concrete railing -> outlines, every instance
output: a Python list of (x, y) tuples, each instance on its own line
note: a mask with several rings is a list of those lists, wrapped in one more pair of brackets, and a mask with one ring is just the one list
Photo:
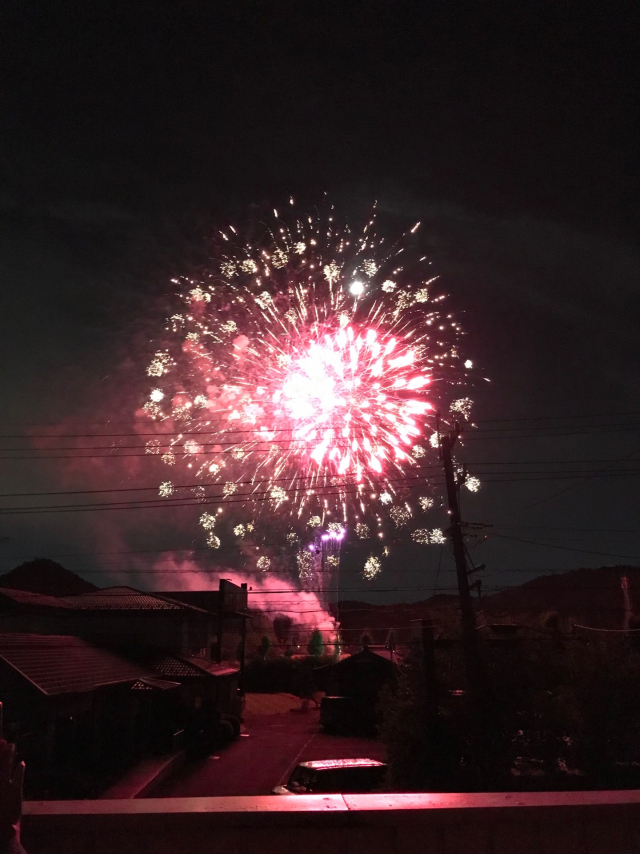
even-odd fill
[(640, 790), (560, 793), (416, 794), (282, 796), (45, 802), (27, 802), (23, 819), (22, 840), (28, 854), (255, 854), (418, 854), (640, 854)]

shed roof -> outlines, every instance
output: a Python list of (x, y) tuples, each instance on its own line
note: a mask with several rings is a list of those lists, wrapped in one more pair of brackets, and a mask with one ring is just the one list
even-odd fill
[(154, 674), (146, 668), (131, 662), (109, 651), (95, 647), (83, 640), (73, 636), (29, 634), (0, 634), (0, 658), (39, 690), (43, 694), (48, 696), (88, 692), (110, 684), (133, 682), (140, 678), (153, 678)]
[(163, 654), (153, 659), (150, 663), (154, 671), (161, 676), (169, 678), (200, 677), (205, 674), (217, 677), (235, 674), (239, 672), (237, 668), (224, 664), (219, 664), (203, 657), (184, 657), (172, 654)]
[(202, 676), (202, 670), (177, 656), (169, 654), (163, 654), (152, 661), (151, 666), (155, 672), (162, 677), (171, 678), (199, 677)]
[(366, 648), (356, 653), (341, 659), (339, 661), (330, 663), (314, 669), (317, 671), (329, 672), (330, 671), (347, 671), (355, 669), (377, 668), (381, 670), (386, 670), (393, 671), (396, 666), (388, 650), (382, 650), (376, 651)]
[(154, 676), (147, 677), (144, 677), (136, 681), (132, 686), (132, 690), (137, 691), (162, 691), (171, 690), (180, 687), (180, 683), (161, 679)]
[(213, 662), (209, 659), (198, 657), (185, 657), (185, 661), (205, 672), (217, 677), (232, 675), (239, 673), (239, 668), (231, 666), (227, 664)]

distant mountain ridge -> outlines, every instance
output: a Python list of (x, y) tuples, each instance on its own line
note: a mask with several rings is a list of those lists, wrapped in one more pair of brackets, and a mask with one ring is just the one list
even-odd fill
[(14, 589), (53, 596), (64, 596), (79, 595), (100, 589), (55, 561), (44, 558), (38, 558), (22, 564), (10, 571), (0, 576), (0, 587)]
[[(511, 622), (526, 625), (538, 624), (551, 616), (559, 618), (567, 626), (578, 624), (599, 628), (620, 629), (624, 627), (626, 603), (630, 606), (630, 622), (633, 627), (640, 627), (640, 567), (615, 566), (590, 569), (577, 569), (562, 573), (544, 574), (511, 588), (474, 600), (479, 624)], [(408, 603), (375, 604), (354, 600), (329, 604), (330, 613), (340, 622), (343, 634), (353, 639), (366, 630), (372, 631), (374, 643), (385, 643), (390, 630), (407, 629), (412, 620), (427, 619), (443, 629), (448, 634), (457, 634), (460, 625), (457, 595), (440, 593), (421, 601)], [(95, 591), (99, 588), (53, 560), (40, 558), (24, 563), (0, 577), (0, 587), (10, 588), (53, 596), (71, 596)], [(627, 600), (620, 584), (624, 576), (628, 582)]]
[[(567, 629), (576, 624), (597, 628), (620, 629), (624, 627), (626, 602), (621, 582), (623, 577), (627, 578), (631, 627), (640, 627), (640, 567), (617, 566), (592, 569), (577, 569), (562, 573), (541, 575), (518, 586), (474, 600), (479, 624), (512, 623), (526, 625), (538, 625), (550, 618), (559, 618)], [(354, 600), (329, 605), (332, 614), (341, 624), (343, 635), (348, 635), (350, 640), (365, 630), (370, 630), (376, 643), (384, 643), (389, 631), (407, 628), (411, 620), (427, 619), (449, 634), (457, 634), (459, 627), (459, 612), (456, 594), (437, 594), (427, 599), (411, 603), (375, 604)]]

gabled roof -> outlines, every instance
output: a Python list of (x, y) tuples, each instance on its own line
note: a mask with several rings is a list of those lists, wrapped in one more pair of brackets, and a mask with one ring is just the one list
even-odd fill
[(63, 601), (75, 608), (82, 610), (95, 610), (160, 611), (181, 611), (207, 613), (204, 609), (173, 600), (162, 595), (143, 592), (127, 586), (116, 586), (81, 595), (64, 597)]
[(226, 664), (217, 663), (205, 658), (199, 657), (185, 657), (185, 661), (198, 668), (202, 671), (206, 672), (214, 676), (224, 676), (236, 674), (239, 672), (239, 668), (233, 667)]
[(14, 670), (20, 674), (43, 694), (48, 696), (88, 692), (103, 686), (120, 683), (134, 682), (140, 678), (153, 678), (154, 674), (146, 668), (128, 661), (113, 653), (93, 646), (87, 642), (75, 636), (27, 634), (0, 634), (0, 657)]
[(162, 691), (175, 689), (180, 687), (180, 683), (171, 681), (163, 680), (153, 676), (150, 676), (139, 679), (132, 685), (131, 690), (136, 691)]
[(322, 672), (349, 670), (356, 668), (376, 667), (385, 670), (394, 670), (396, 666), (389, 650), (383, 649), (375, 651), (369, 648), (368, 647), (338, 661), (313, 669)]
[(151, 666), (154, 671), (162, 677), (173, 678), (198, 677), (202, 676), (202, 670), (175, 655), (168, 654), (164, 654), (152, 661)]
[(150, 665), (156, 673), (163, 677), (173, 678), (198, 677), (207, 674), (215, 677), (231, 675), (239, 672), (237, 668), (222, 664), (215, 663), (209, 659), (198, 657), (184, 657), (172, 654), (163, 654), (151, 660)]

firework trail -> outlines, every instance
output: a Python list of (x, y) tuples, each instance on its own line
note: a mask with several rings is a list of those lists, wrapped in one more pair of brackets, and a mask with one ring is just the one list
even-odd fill
[[(460, 327), (454, 316), (443, 311), (444, 295), (437, 294), (427, 258), (415, 252), (417, 225), (390, 245), (376, 233), (375, 215), (358, 236), (336, 221), (332, 207), (322, 214), (296, 216), (294, 207), (286, 220), (275, 210), (256, 236), (246, 240), (231, 226), (213, 241), (211, 263), (196, 277), (175, 278), (175, 307), (146, 372), (152, 383), (143, 412), (157, 427), (157, 436), (147, 443), (146, 452), (159, 455), (167, 467), (191, 470), (201, 484), (190, 491), (213, 508), (199, 516), (211, 548), (221, 546), (220, 514), (228, 504), (234, 519), (232, 540), (270, 541), (275, 518), (287, 528), (285, 535), (301, 581), (317, 578), (320, 571), (338, 568), (341, 540), (352, 535), (372, 544), (362, 574), (371, 579), (381, 571), (389, 531), (405, 528), (416, 543), (442, 543), (442, 532), (425, 526), (424, 516), (432, 506), (429, 469), (437, 460), (436, 412), (468, 418), (471, 401), (459, 395), (471, 362), (463, 362), (459, 352)], [(160, 496), (178, 498), (179, 490), (170, 476), (160, 484)], [(273, 560), (269, 555), (256, 553), (256, 569), (268, 571)]]

